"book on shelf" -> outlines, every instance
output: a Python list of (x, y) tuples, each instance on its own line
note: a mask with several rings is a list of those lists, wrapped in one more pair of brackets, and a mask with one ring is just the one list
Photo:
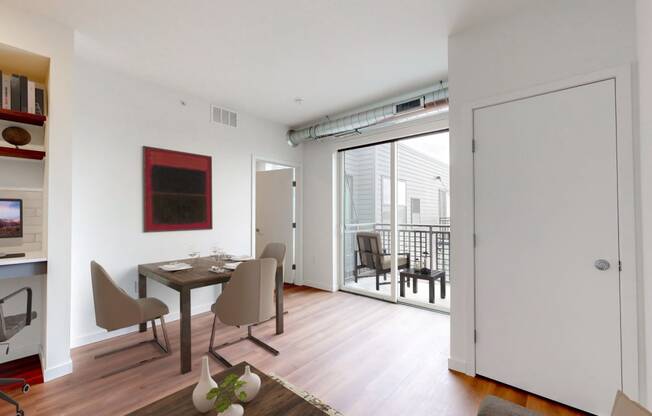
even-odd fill
[(39, 84), (38, 83), (35, 87), (35, 114), (44, 115), (46, 114), (45, 109), (45, 89)]
[(2, 73), (2, 109), (11, 110), (11, 74)]
[(10, 83), (11, 95), (11, 111), (20, 111), (21, 104), (20, 93), (20, 78), (18, 75), (12, 74)]
[(27, 112), (32, 114), (36, 114), (35, 109), (35, 82), (33, 81), (28, 80), (27, 83)]
[(28, 112), (28, 81), (26, 76), (22, 76), (18, 77), (20, 78), (20, 111), (23, 112)]
[(16, 74), (12, 74), (0, 71), (0, 107), (1, 109), (40, 115), (45, 116), (47, 102), (45, 85), (31, 80), (24, 76)]

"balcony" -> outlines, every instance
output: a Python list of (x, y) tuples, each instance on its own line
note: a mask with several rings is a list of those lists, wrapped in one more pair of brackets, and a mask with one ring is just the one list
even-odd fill
[[(441, 296), (440, 280), (435, 281), (435, 293), (434, 304), (429, 301), (429, 282), (419, 279), (415, 288), (414, 282), (410, 280), (410, 286), (405, 288), (405, 297), (399, 299), (429, 307), (446, 310), (450, 310), (450, 221), (446, 218), (442, 218), (439, 224), (400, 224), (398, 228), (398, 235), (399, 253), (409, 253), (411, 267), (426, 267), (432, 270), (440, 270), (445, 272), (445, 297)], [(354, 269), (360, 262), (357, 251), (356, 233), (364, 231), (376, 231), (380, 236), (385, 254), (390, 252), (390, 225), (379, 223), (366, 223), (364, 224), (347, 224), (344, 231), (344, 284), (346, 288), (351, 288), (368, 292), (390, 295), (391, 286), (387, 284), (382, 285), (376, 291), (375, 271), (370, 269), (359, 269), (357, 283), (354, 277)], [(389, 282), (389, 273), (386, 280), (381, 276), (383, 282)]]

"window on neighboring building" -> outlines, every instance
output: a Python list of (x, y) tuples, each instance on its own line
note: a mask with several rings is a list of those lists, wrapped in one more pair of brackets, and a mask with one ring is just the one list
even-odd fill
[(346, 223), (353, 223), (357, 222), (357, 219), (355, 213), (354, 199), (353, 186), (353, 175), (346, 174), (344, 184), (345, 189), (344, 196), (344, 209), (345, 219)]
[(418, 198), (411, 198), (410, 201), (411, 201), (410, 206), (410, 220), (411, 224), (420, 224), (421, 222), (421, 200)]
[(439, 189), (439, 214), (440, 224), (450, 224), (450, 210), (449, 191), (445, 189)]
[[(391, 185), (390, 178), (383, 176), (382, 179), (381, 193), (382, 203), (382, 216), (381, 223), (390, 224), (391, 206)], [(397, 190), (398, 218), (398, 223), (407, 223), (407, 185), (406, 181), (399, 180)]]

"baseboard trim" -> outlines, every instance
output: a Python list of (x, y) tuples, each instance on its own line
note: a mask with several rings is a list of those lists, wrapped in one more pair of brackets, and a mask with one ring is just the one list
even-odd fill
[[(109, 332), (102, 330), (76, 337), (71, 342), (71, 348), (76, 348), (120, 336), (135, 332), (138, 330), (138, 326), (134, 326), (125, 328)], [(208, 303), (206, 304), (199, 305), (191, 307), (191, 315), (196, 315), (210, 311), (212, 303)], [(180, 319), (180, 312), (173, 312), (165, 316), (166, 322), (172, 322)]]
[(311, 287), (322, 290), (331, 292), (335, 292), (336, 291), (334, 287), (327, 285), (322, 284), (324, 283), (319, 282), (303, 281), (303, 285), (306, 286)]
[(43, 373), (44, 378), (44, 382), (48, 382), (60, 377), (64, 376), (73, 372), (73, 364), (71, 358), (69, 360), (63, 363), (56, 366), (46, 368)]
[(451, 358), (449, 358), (448, 361), (448, 366), (449, 370), (451, 370), (462, 373), (466, 373), (466, 362), (459, 360)]

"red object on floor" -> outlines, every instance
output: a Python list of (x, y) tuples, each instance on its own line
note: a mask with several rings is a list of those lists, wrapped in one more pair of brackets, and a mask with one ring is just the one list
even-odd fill
[[(44, 383), (40, 359), (38, 355), (34, 355), (0, 364), (0, 378), (23, 378), (31, 386)], [(0, 389), (5, 392), (10, 392), (22, 388), (22, 384), (16, 384), (1, 386)]]

